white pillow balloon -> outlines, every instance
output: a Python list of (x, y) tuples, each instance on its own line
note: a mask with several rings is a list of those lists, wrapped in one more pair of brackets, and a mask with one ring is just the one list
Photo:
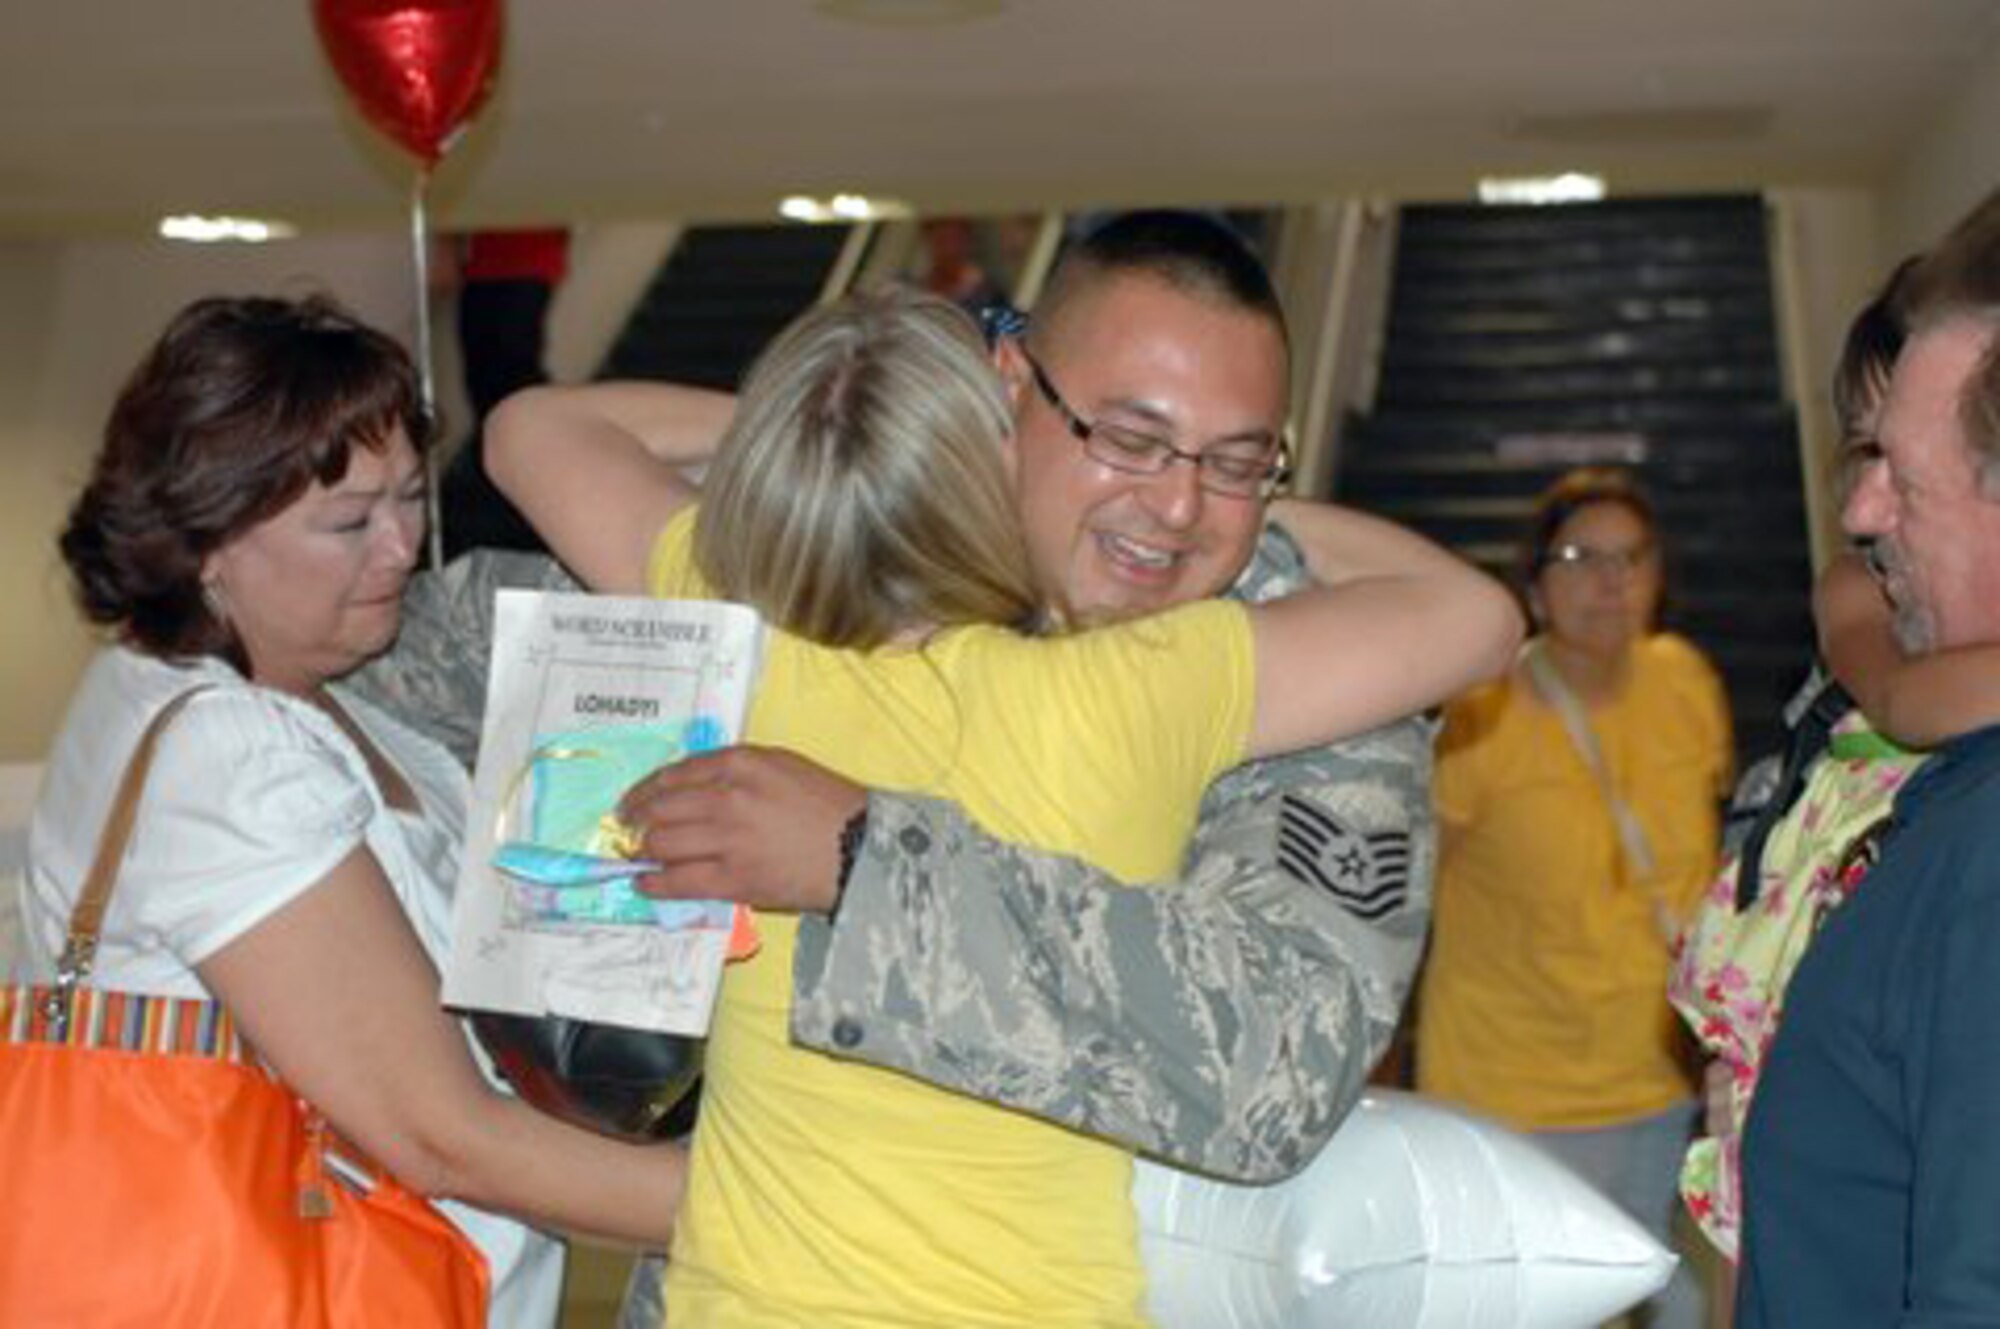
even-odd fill
[(1677, 1259), (1620, 1209), (1523, 1137), (1481, 1117), (1415, 1095), (1371, 1090), (1316, 1159), (1295, 1177), (1271, 1186), (1238, 1186), (1141, 1161), (1133, 1181), (1152, 1316), (1166, 1329), (1588, 1329), (1657, 1291), (1671, 1275)]

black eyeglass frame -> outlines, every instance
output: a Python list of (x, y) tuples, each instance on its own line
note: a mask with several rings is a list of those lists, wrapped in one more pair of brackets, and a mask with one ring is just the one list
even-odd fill
[[(1038, 391), (1093, 460), (1124, 473), (1142, 475), (1163, 475), (1178, 461), (1193, 465), (1202, 490), (1220, 497), (1267, 499), (1283, 487), (1291, 477), (1290, 440), (1281, 435), (1268, 460), (1258, 463), (1259, 471), (1243, 488), (1230, 487), (1235, 483), (1214, 469), (1224, 461), (1248, 465), (1243, 458), (1180, 449), (1168, 441), (1084, 418), (1068, 403), (1026, 343), (1017, 339), (1015, 343)], [(1144, 444), (1144, 449), (1124, 447), (1115, 440), (1121, 436)], [(1099, 439), (1105, 446), (1096, 449), (1090, 445)]]

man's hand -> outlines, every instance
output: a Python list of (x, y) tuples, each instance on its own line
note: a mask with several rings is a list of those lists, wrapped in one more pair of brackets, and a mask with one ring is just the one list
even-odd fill
[(797, 912), (827, 912), (837, 897), (840, 834), (850, 819), (866, 807), (867, 790), (797, 755), (780, 749), (740, 746), (664, 767), (634, 785), (621, 800), (619, 816), (642, 834), (641, 855), (664, 864), (662, 871), (639, 878), (636, 885), (647, 895), (668, 898), (732, 900), (759, 908)]

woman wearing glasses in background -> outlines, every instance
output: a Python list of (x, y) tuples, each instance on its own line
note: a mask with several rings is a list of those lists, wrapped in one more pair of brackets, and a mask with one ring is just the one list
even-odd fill
[[(1623, 471), (1589, 468), (1566, 474), (1542, 496), (1522, 551), (1521, 570), (1536, 631), (1511, 673), (1450, 703), (1439, 749), (1435, 797), (1443, 836), (1434, 935), (1421, 990), (1417, 1036), (1417, 1086), (1535, 1134), (1551, 1151), (1668, 1241), (1679, 1162), (1696, 1120), (1695, 1079), (1665, 992), (1672, 946), (1717, 862), (1719, 802), (1728, 787), (1731, 741), (1727, 706), (1715, 672), (1693, 644), (1656, 626), (1663, 582), (1658, 528), (1651, 505)], [(1643, 1312), (1641, 1324), (1692, 1329), (1702, 1321), (1699, 1291), (1685, 1266)]]

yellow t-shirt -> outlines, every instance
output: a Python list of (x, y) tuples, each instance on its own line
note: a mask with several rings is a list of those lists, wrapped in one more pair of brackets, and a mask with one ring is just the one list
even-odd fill
[(1617, 701), (1588, 713), (1614, 784), (1638, 816), (1658, 866), (1653, 887), (1634, 880), (1604, 797), (1556, 713), (1517, 672), (1451, 703), (1440, 742), (1434, 792), (1444, 835), (1432, 940), (1418, 1005), (1417, 1070), (1420, 1090), (1463, 1103), (1524, 1129), (1588, 1128), (1630, 1121), (1664, 1109), (1691, 1094), (1678, 1027), (1664, 997), (1670, 956), (1660, 931), (1654, 891), (1684, 920), (1715, 870), (1719, 808), (1730, 766), (1728, 709), (1713, 669), (1685, 639), (1661, 633), (1635, 646), (1627, 689)]
[[(787, 1037), (796, 921), (763, 914), (761, 953), (727, 970), (707, 1049), (706, 1078), (688, 1191), (668, 1269), (668, 1321), (676, 1329), (710, 1326), (989, 1325), (1126, 1325), (1143, 1323), (1143, 1283), (1129, 1198), (1129, 1155), (1118, 1147), (896, 1074), (793, 1047)], [(1175, 871), (1208, 781), (1243, 757), (1254, 695), (1251, 640), (1242, 607), (1212, 601), (1122, 627), (1053, 640), (1029, 640), (998, 628), (956, 628), (920, 648), (840, 653), (773, 632), (746, 729), (747, 741), (786, 746), (866, 784), (949, 797), (1001, 838), (1080, 856), (1127, 880), (1161, 879)], [(659, 595), (704, 596), (689, 554), (692, 519), (670, 523), (656, 548), (649, 584)]]

